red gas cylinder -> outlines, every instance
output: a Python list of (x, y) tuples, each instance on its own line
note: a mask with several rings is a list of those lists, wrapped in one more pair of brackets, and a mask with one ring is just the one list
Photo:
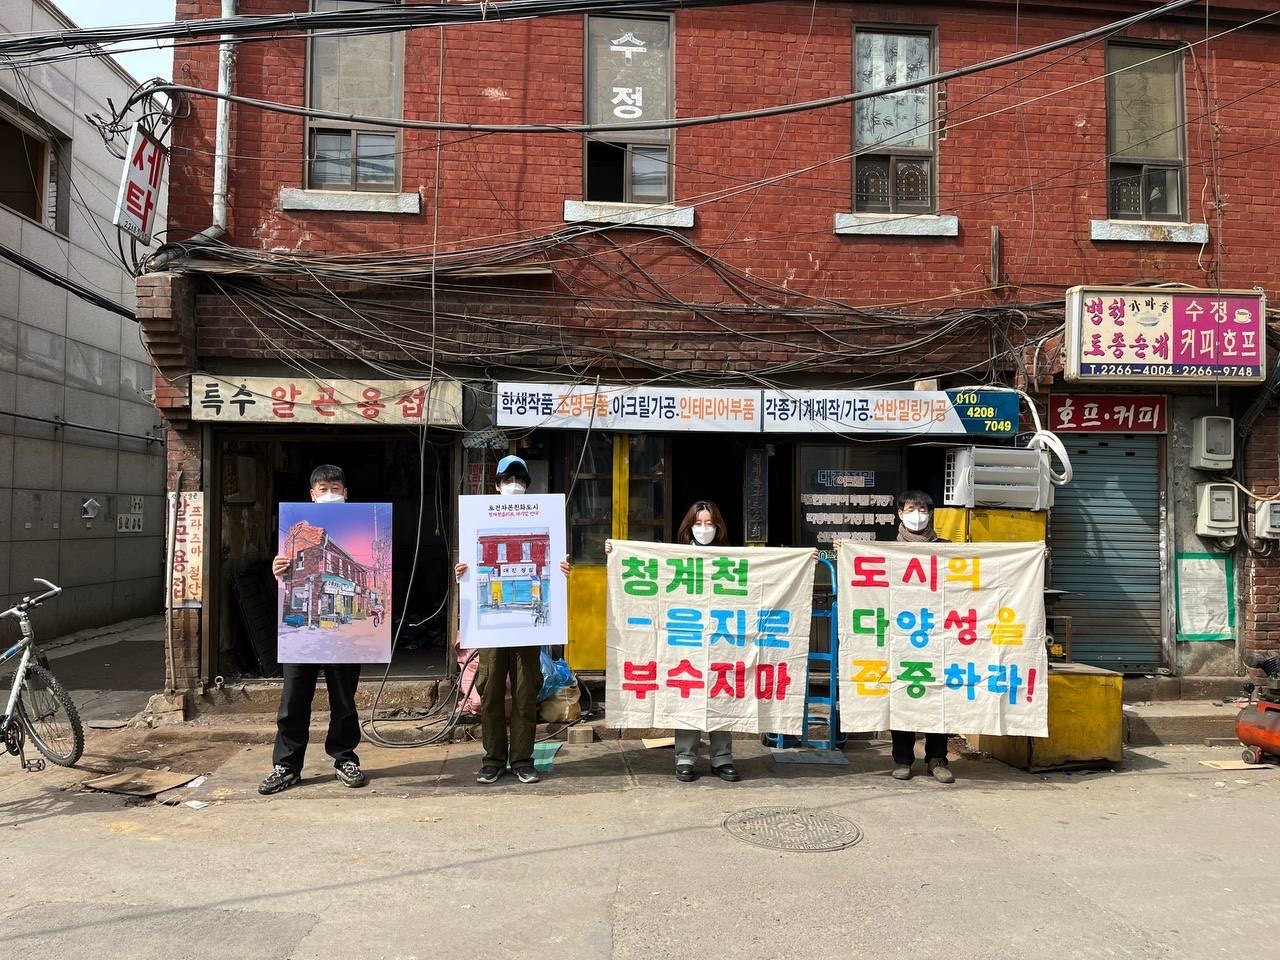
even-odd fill
[(1238, 715), (1235, 726), (1238, 738), (1246, 746), (1241, 757), (1248, 763), (1262, 763), (1264, 753), (1280, 758), (1280, 704), (1263, 700), (1250, 703), (1242, 709)]

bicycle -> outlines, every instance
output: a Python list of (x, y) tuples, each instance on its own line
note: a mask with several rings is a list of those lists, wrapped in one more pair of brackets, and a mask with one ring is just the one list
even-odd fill
[(63, 589), (46, 580), (35, 578), (35, 582), (48, 589), (37, 597), (24, 597), (20, 603), (0, 613), (0, 619), (12, 618), (18, 621), (22, 637), (18, 643), (0, 654), (0, 665), (21, 653), (4, 714), (0, 718), (0, 741), (10, 755), (19, 756), (24, 771), (43, 771), (45, 764), (41, 758), (27, 760), (24, 750), (25, 739), (28, 735), (39, 752), (52, 763), (66, 767), (73, 766), (83, 754), (84, 734), (78, 711), (66, 690), (50, 671), (47, 658), (36, 653), (34, 631), (28, 612), (61, 593)]

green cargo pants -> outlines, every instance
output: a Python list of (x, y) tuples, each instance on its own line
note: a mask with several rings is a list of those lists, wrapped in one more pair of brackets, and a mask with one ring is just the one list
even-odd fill
[[(479, 653), (476, 680), (481, 699), (482, 739), (485, 752), (483, 765), (517, 768), (532, 765), (537, 719), (537, 695), (543, 682), (538, 646), (482, 649)], [(505, 703), (508, 676), (511, 680), (512, 706), (509, 737)]]

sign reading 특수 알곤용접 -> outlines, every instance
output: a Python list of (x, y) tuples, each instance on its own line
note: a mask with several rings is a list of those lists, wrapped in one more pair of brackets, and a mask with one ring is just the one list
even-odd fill
[(815, 562), (809, 549), (742, 548), (615, 541), (607, 559), (607, 693), (610, 724), (620, 728), (677, 728), (802, 734)]
[(358, 380), (318, 380), (301, 377), (230, 377), (214, 374), (193, 374), (190, 381), (190, 400), (193, 419), (200, 421), (235, 422), (321, 423), (460, 426), (462, 410), (462, 388), (458, 381)]
[(1043, 603), (1044, 543), (873, 543), (842, 541), (838, 549), (840, 694), (841, 727), (846, 732), (893, 729), (948, 733), (1047, 736), (1048, 671)]
[(1265, 378), (1265, 297), (1260, 291), (1076, 286), (1067, 291), (1064, 370), (1067, 381), (1128, 382), (1258, 382)]

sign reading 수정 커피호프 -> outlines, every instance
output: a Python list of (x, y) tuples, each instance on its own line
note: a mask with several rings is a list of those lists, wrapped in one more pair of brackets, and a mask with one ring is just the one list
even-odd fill
[(848, 732), (891, 729), (952, 733), (1047, 736), (1047, 659), (1043, 602), (1044, 543), (873, 543), (843, 541), (838, 552), (840, 692), (841, 726)]
[(610, 724), (622, 728), (679, 728), (801, 734), (813, 599), (814, 560), (809, 549), (705, 547), (616, 540), (607, 560), (607, 694)]
[(1068, 381), (1143, 382), (1256, 382), (1265, 379), (1265, 297), (1260, 291), (1078, 286), (1069, 289), (1066, 299), (1065, 377)]

